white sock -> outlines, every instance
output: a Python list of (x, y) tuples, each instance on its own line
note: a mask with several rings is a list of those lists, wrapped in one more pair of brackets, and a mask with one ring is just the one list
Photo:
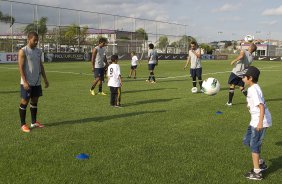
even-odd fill
[(262, 170), (258, 169), (253, 169), (255, 173), (259, 174), (258, 173)]

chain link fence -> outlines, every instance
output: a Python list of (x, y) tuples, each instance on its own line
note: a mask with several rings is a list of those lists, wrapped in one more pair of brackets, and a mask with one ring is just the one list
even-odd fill
[(186, 54), (188, 44), (187, 35), (187, 25), (168, 22), (136, 18), (102, 13), (43, 5), (4, 0), (0, 0), (0, 52), (16, 52), (26, 44), (26, 35), (28, 31), (34, 31), (38, 32), (40, 37), (39, 46), (45, 53), (76, 52), (90, 52), (97, 42), (100, 37), (106, 37), (109, 42), (107, 48), (109, 53), (129, 53), (132, 51), (142, 54), (147, 51), (147, 47), (148, 43), (154, 43), (159, 53)]

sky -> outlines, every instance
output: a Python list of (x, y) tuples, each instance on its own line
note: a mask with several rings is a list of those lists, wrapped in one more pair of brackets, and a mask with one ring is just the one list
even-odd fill
[[(178, 26), (168, 24), (166, 34), (176, 35), (185, 33), (194, 37), (200, 42), (204, 42), (224, 40), (236, 40), (243, 39), (245, 35), (251, 34), (257, 39), (277, 39), (282, 40), (282, 0), (193, 0), (119, 0), (57, 0), (19, 0), (17, 1), (28, 3), (34, 3), (44, 5), (55, 6), (67, 8), (125, 16), (181, 24)], [(24, 15), (31, 17), (30, 13), (26, 9), (25, 12), (17, 11), (22, 19)], [(81, 20), (89, 23), (95, 19), (90, 17), (84, 20), (81, 14)], [(71, 14), (63, 18), (72, 20), (77, 18)], [(54, 20), (58, 13), (53, 12), (49, 12), (50, 17), (54, 16)], [(151, 26), (152, 22), (147, 22), (147, 27)], [(158, 28), (160, 29), (167, 24), (162, 24)], [(3, 4), (0, 10), (3, 11)], [(154, 26), (151, 28), (154, 33)], [(48, 15), (47, 10), (44, 15)], [(131, 21), (129, 18), (125, 22)], [(121, 25), (115, 25), (115, 28)], [(121, 20), (119, 24), (123, 24)], [(1, 7), (1, 0), (0, 1), (0, 9)]]

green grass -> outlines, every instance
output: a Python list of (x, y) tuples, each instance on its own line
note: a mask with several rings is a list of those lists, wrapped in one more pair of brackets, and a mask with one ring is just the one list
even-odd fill
[[(227, 80), (231, 71), (230, 61), (211, 61), (203, 62), (203, 78), (214, 77), (221, 82), (221, 91), (215, 96), (191, 93), (191, 80), (188, 76), (188, 71), (183, 71), (184, 61), (161, 61), (155, 72), (157, 79), (157, 84), (149, 84), (145, 82), (148, 74), (147, 67), (145, 63), (138, 67), (137, 72), (138, 79), (125, 79), (129, 71), (129, 61), (120, 61), (124, 81), (122, 91), (122, 103), (125, 108), (111, 108), (109, 104), (109, 96), (90, 96), (89, 89), (93, 79), (90, 63), (46, 63), (45, 67), (50, 84), (49, 88), (43, 90), (44, 96), (40, 98), (38, 118), (47, 128), (33, 130), (29, 134), (21, 132), (18, 112), (19, 98), (19, 75), (16, 64), (0, 64), (0, 71), (1, 86), (0, 91), (0, 119), (1, 125), (0, 157), (1, 183), (103, 183), (107, 184), (114, 183), (151, 183), (155, 184), (162, 183), (253, 183), (242, 176), (252, 167), (250, 151), (242, 145), (242, 139), (250, 119), (250, 115), (247, 109), (244, 96), (237, 90), (234, 97), (234, 104), (232, 108), (225, 107), (228, 95), (228, 89)], [(257, 62), (253, 64), (262, 70), (259, 82), (273, 118), (273, 127), (268, 129), (264, 143), (262, 155), (270, 166), (261, 183), (280, 183), (282, 179), (282, 128), (281, 119), (282, 63), (276, 62)], [(86, 153), (90, 155), (90, 159), (82, 161), (75, 158), (78, 153)], [(30, 122), (30, 113), (28, 109), (26, 122)], [(109, 88), (104, 84), (104, 91), (109, 94)], [(216, 111), (222, 111), (223, 115), (216, 115)]]

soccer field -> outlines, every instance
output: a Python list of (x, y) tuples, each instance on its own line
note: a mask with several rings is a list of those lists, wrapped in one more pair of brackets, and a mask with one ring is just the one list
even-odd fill
[[(90, 63), (46, 63), (45, 68), (50, 85), (49, 89), (43, 89), (43, 96), (39, 101), (38, 120), (47, 127), (43, 129), (35, 129), (28, 133), (21, 132), (18, 113), (19, 99), (19, 85), (20, 77), (16, 64), (0, 64), (0, 98), (1, 102), (0, 117), (1, 126), (0, 157), (0, 168), (1, 172), (0, 183), (98, 183), (108, 184), (113, 183), (125, 184), (130, 183), (146, 184), (217, 183), (253, 183), (242, 176), (252, 168), (250, 151), (241, 143), (250, 119), (250, 115), (246, 107), (245, 97), (236, 89), (233, 101), (234, 105), (230, 108), (224, 105), (227, 101), (229, 88), (227, 82), (231, 70), (230, 61), (203, 61), (203, 78), (213, 77), (219, 80), (221, 84), (221, 91), (216, 96), (208, 96), (202, 93), (192, 94), (191, 90), (192, 84), (187, 71), (183, 69), (184, 61), (160, 61), (155, 70), (157, 84), (145, 83), (148, 76), (147, 65), (145, 61), (137, 69), (137, 79), (127, 79), (130, 67), (130, 61), (119, 61), (123, 78), (122, 97), (121, 102), (124, 108), (114, 108), (109, 105), (109, 89), (104, 83), (103, 88), (108, 96), (91, 96), (89, 91), (93, 78)], [(264, 175), (263, 183), (282, 183), (282, 126), (281, 122), (282, 90), (282, 62), (263, 62), (255, 61), (253, 65), (258, 67), (261, 71), (259, 82), (273, 118), (273, 126), (267, 130), (262, 151), (262, 156), (266, 161), (269, 168)], [(86, 160), (78, 160), (74, 157), (80, 153), (88, 153), (90, 158)], [(30, 122), (30, 112), (28, 108), (27, 113), (27, 122)], [(220, 110), (222, 114), (215, 114)]]

